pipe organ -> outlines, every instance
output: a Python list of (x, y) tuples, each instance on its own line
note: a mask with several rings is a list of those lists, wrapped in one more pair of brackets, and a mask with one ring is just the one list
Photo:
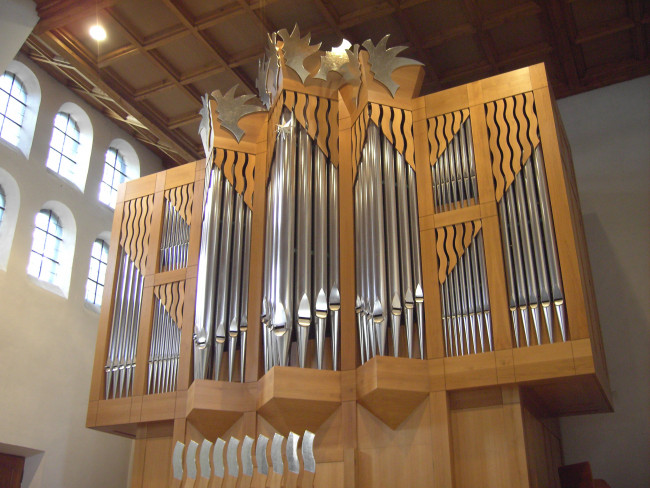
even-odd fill
[[(570, 153), (542, 64), (419, 97), (423, 66), (399, 55), (404, 48), (388, 46), (388, 39), (324, 51), (296, 29), (270, 34), (257, 79), (258, 98), (231, 90), (204, 96), (199, 129), (206, 159), (127, 183), (120, 188), (115, 214), (87, 419), (88, 427), (136, 438), (131, 486), (331, 486), (556, 487), (561, 448), (557, 416), (611, 410), (611, 399)], [(307, 471), (297, 456), (300, 435), (304, 431), (311, 462)]]

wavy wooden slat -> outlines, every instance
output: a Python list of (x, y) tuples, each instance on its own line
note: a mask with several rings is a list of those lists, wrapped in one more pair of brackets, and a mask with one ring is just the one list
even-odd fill
[(538, 122), (535, 110), (534, 101), (534, 96), (532, 92), (528, 92), (524, 94), (525, 102), (525, 115), (528, 121), (529, 130), (528, 137), (532, 145), (533, 150), (539, 145), (540, 141), (538, 127)]
[(223, 173), (225, 177), (230, 183), (230, 184), (234, 186), (234, 165), (239, 153), (234, 151), (226, 151), (226, 155), (225, 160), (223, 166)]
[(245, 186), (245, 182), (244, 169), (247, 164), (248, 159), (248, 155), (244, 153), (239, 153), (236, 161), (234, 169), (235, 185), (235, 191), (240, 194), (242, 194), (244, 190)]
[(404, 110), (404, 119), (403, 132), (405, 140), (405, 146), (404, 157), (406, 161), (413, 169), (415, 172), (415, 146), (413, 130), (413, 116), (412, 111)]
[(496, 122), (499, 127), (498, 138), (498, 145), (502, 154), (501, 165), (501, 171), (504, 176), (505, 184), (503, 191), (505, 192), (510, 185), (514, 182), (515, 175), (511, 164), (512, 158), (512, 153), (508, 144), (508, 126), (505, 117), (505, 102), (503, 99), (495, 101), (495, 114)]
[(515, 126), (512, 126), (513, 130), (521, 147), (520, 166), (523, 166), (528, 160), (532, 153), (532, 148), (529, 140), (528, 139), (528, 131), (529, 123), (524, 113), (525, 100), (522, 94), (519, 94), (513, 97), (514, 105), (514, 110)]
[(511, 165), (513, 176), (513, 181), (515, 176), (521, 171), (522, 163), (522, 147), (520, 142), (517, 137), (518, 133), (518, 126), (515, 114), (515, 100), (512, 96), (504, 100), (505, 106), (504, 116), (507, 127), (507, 136), (508, 146), (511, 151)]
[[(293, 106), (293, 110), (294, 116), (296, 120), (303, 128), (307, 129), (308, 125), (306, 113), (306, 108), (308, 104), (308, 96), (303, 93), (299, 93), (291, 92), (291, 96), (289, 102), (295, 99), (295, 105)], [(289, 110), (292, 107), (288, 106)]]
[(384, 136), (393, 144), (395, 140), (395, 135), (393, 132), (393, 123), (394, 113), (393, 108), (385, 106), (381, 106), (381, 125), (378, 126), (381, 130)]
[(132, 232), (132, 236), (129, 248), (129, 253), (131, 260), (138, 264), (140, 256), (138, 255), (139, 247), (140, 230), (141, 230), (140, 224), (142, 212), (142, 198), (136, 198), (133, 202), (133, 210), (134, 214), (131, 223), (131, 227), (130, 232)]
[(503, 175), (501, 172), (501, 160), (502, 156), (498, 144), (498, 128), (495, 114), (496, 108), (495, 104), (492, 102), (485, 105), (486, 113), (486, 122), (488, 129), (488, 140), (492, 162), (492, 171), (495, 183), (495, 188), (496, 202), (500, 201), (503, 196), (505, 185), (505, 180)]
[(291, 91), (285, 91), (284, 104), (284, 106), (288, 108), (290, 110), (294, 110), (296, 102), (296, 93)]
[(404, 155), (405, 149), (405, 139), (402, 130), (402, 125), (404, 117), (404, 111), (400, 109), (393, 109), (392, 131), (394, 135), (394, 144), (395, 148), (400, 154)]
[(225, 161), (226, 154), (226, 150), (225, 150), (221, 148), (216, 148), (215, 151), (214, 155), (213, 164), (220, 169), (223, 170), (223, 166)]
[(330, 130), (328, 118), (328, 111), (330, 107), (330, 100), (323, 98), (319, 98), (315, 113), (315, 123), (318, 129), (316, 135), (317, 144), (328, 158), (331, 156), (328, 144), (329, 132)]
[(244, 200), (247, 206), (252, 210), (253, 206), (253, 198), (255, 186), (255, 162), (256, 160), (255, 155), (249, 155), (248, 159), (248, 163), (245, 170), (246, 186), (244, 194)]
[(438, 121), (437, 117), (427, 119), (427, 134), (429, 146), (429, 161), (432, 167), (437, 161), (438, 159), (439, 144), (436, 132), (437, 130)]
[(339, 130), (338, 125), (338, 102), (334, 101), (328, 100), (329, 107), (328, 118), (328, 123), (329, 131), (327, 139), (327, 143), (330, 160), (335, 167), (338, 167), (339, 162), (338, 139)]
[(307, 106), (306, 115), (307, 119), (306, 123), (306, 127), (308, 135), (310, 136), (312, 140), (316, 140), (316, 135), (319, 130), (316, 118), (316, 112), (319, 102), (318, 97), (309, 94), (307, 101)]
[(457, 256), (454, 245), (456, 230), (455, 226), (447, 226), (447, 231), (445, 241), (445, 250), (447, 254), (449, 261), (447, 271), (448, 275), (453, 270), (457, 263)]
[(445, 249), (446, 234), (447, 234), (445, 227), (441, 227), (436, 229), (436, 247), (439, 265), (438, 274), (439, 283), (441, 284), (444, 283), (448, 275), (448, 270), (449, 261)]

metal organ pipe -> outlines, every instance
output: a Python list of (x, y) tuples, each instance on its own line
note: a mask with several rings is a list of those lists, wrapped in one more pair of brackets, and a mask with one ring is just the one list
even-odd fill
[(264, 276), (262, 304), (262, 323), (266, 325), (264, 337), (264, 364), (267, 371), (275, 365), (287, 365), (291, 363), (290, 345), (295, 336), (297, 343), (297, 364), (302, 367), (309, 367), (308, 344), (313, 328), (316, 347), (315, 361), (318, 368), (324, 368), (326, 359), (325, 342), (328, 330), (332, 340), (332, 363), (334, 368), (338, 367), (340, 315), (338, 224), (338, 172), (316, 141), (311, 138), (307, 129), (297, 122), (293, 111), (285, 110), (278, 124), (274, 159), (270, 168), (268, 181)]
[(357, 310), (362, 362), (386, 351), (386, 332), (389, 319), (391, 324), (392, 354), (398, 357), (400, 350), (400, 326), (404, 323), (406, 331), (408, 357), (413, 357), (413, 341), (414, 313), (417, 309), (418, 334), (420, 345), (420, 357), (424, 357), (423, 299), (416, 189), (414, 172), (405, 159), (372, 121), (368, 126), (366, 143), (363, 148), (354, 188), (355, 206), (355, 237), (357, 241)]

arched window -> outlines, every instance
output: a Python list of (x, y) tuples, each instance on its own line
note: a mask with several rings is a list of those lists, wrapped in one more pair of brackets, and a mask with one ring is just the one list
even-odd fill
[(36, 215), (31, 252), (28, 268), (28, 273), (33, 276), (41, 280), (51, 283), (56, 283), (59, 269), (59, 255), (63, 238), (63, 230), (58, 216), (51, 210), (47, 209), (43, 209)]
[(80, 141), (80, 132), (78, 124), (70, 114), (63, 112), (59, 112), (55, 117), (54, 124), (46, 166), (69, 180), (74, 180), (77, 169)]
[(2, 222), (4, 216), (5, 208), (5, 194), (3, 189), (1, 185), (0, 188), (0, 224), (1, 226)]
[(108, 256), (109, 245), (102, 239), (96, 239), (93, 244), (91, 252), (89, 272), (88, 278), (86, 286), (85, 300), (93, 305), (101, 306)]
[(17, 182), (7, 171), (0, 167), (0, 270), (6, 270), (12, 245), (16, 227), (20, 205), (20, 191)]
[(19, 142), (19, 138), (26, 108), (26, 102), (27, 98), (25, 89), (20, 79), (13, 73), (6, 70), (0, 79), (0, 137), (16, 147)]
[(102, 181), (100, 184), (99, 199), (102, 203), (108, 204), (111, 208), (115, 208), (117, 196), (117, 189), (119, 185), (127, 180), (127, 166), (124, 157), (120, 151), (114, 147), (110, 147), (107, 151), (105, 157), (105, 163)]

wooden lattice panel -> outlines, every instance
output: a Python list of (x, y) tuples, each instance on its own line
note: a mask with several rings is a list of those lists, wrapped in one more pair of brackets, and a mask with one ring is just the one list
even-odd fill
[(434, 165), (446, 149), (449, 143), (459, 131), (461, 126), (467, 119), (469, 115), (469, 108), (441, 115), (432, 118), (428, 120), (428, 138), (430, 150), (430, 162), (432, 167)]
[(469, 222), (442, 227), (436, 229), (437, 253), (439, 264), (439, 268), (438, 277), (441, 284), (445, 281), (477, 234), (481, 228), (481, 221), (478, 220)]
[(154, 295), (158, 298), (165, 309), (170, 315), (173, 320), (180, 329), (182, 321), (185, 293), (185, 281), (178, 281), (164, 284), (154, 287)]
[(124, 207), (120, 237), (120, 245), (124, 251), (142, 273), (145, 269), (148, 257), (149, 241), (151, 236), (154, 195), (148, 195), (142, 197), (133, 199), (124, 203)]
[(194, 183), (189, 183), (165, 191), (165, 197), (173, 206), (179, 214), (182, 219), (189, 225), (191, 225), (191, 221), (193, 202)]
[(490, 152), (493, 164), (492, 168), (495, 182), (496, 200), (500, 201), (504, 193), (512, 183), (540, 141), (538, 133), (538, 124), (535, 110), (533, 93), (527, 92), (485, 104)]

